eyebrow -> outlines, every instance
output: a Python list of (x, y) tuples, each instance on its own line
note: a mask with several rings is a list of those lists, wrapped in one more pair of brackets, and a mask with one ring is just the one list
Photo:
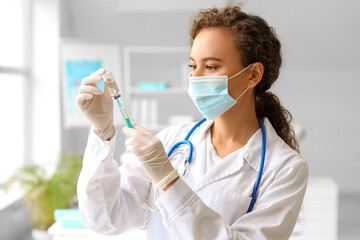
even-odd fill
[[(213, 57), (206, 57), (200, 60), (204, 62), (211, 60), (222, 62), (223, 61), (219, 58)], [(195, 61), (192, 57), (188, 58), (193, 61)]]

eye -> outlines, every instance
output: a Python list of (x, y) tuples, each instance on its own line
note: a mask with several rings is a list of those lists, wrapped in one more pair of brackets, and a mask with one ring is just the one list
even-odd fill
[(215, 66), (208, 65), (207, 64), (206, 69), (212, 71), (214, 71), (218, 68)]
[(194, 70), (196, 69), (196, 66), (192, 64), (187, 65), (190, 67), (188, 68), (192, 68), (190, 69)]

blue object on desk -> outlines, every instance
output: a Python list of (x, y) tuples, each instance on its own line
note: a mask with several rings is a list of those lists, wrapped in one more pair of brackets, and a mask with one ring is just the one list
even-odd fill
[(145, 90), (164, 90), (169, 88), (169, 84), (160, 82), (142, 82), (144, 83), (139, 83), (138, 87), (140, 88), (138, 89)]
[(56, 222), (61, 222), (62, 227), (65, 228), (87, 228), (84, 223), (81, 217), (80, 212), (78, 209), (56, 209), (54, 212), (54, 217)]

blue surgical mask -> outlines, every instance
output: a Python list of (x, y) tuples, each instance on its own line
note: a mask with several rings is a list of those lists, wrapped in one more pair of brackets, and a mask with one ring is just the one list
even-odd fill
[(245, 68), (241, 71), (229, 78), (225, 75), (226, 76), (205, 76), (193, 77), (189, 76), (189, 84), (188, 93), (196, 106), (206, 119), (212, 120), (220, 116), (234, 105), (235, 105), (240, 98), (244, 95), (249, 88), (246, 88), (242, 94), (235, 99), (230, 96), (228, 92), (228, 80), (229, 80), (239, 75), (247, 69), (253, 65), (251, 64)]

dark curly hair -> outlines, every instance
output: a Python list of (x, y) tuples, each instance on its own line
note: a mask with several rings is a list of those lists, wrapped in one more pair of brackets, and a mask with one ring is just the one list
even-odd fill
[(281, 56), (281, 44), (276, 35), (275, 30), (266, 23), (266, 21), (258, 16), (248, 14), (242, 11), (239, 6), (229, 6), (222, 9), (213, 8), (200, 11), (193, 21), (190, 33), (192, 45), (194, 39), (201, 30), (207, 28), (226, 28), (232, 33), (235, 47), (239, 50), (243, 66), (247, 66), (252, 63), (259, 62), (263, 64), (264, 68), (264, 72), (261, 80), (255, 88), (255, 104), (257, 117), (262, 118), (267, 117), (273, 126), (278, 135), (294, 150), (299, 151), (299, 147), (295, 138), (295, 134), (290, 124), (292, 117), (289, 111), (284, 108), (280, 103), (279, 98), (272, 93), (267, 91), (278, 78), (282, 61)]

